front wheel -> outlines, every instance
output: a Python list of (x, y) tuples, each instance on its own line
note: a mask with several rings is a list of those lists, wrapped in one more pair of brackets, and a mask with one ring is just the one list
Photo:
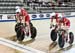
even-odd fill
[(17, 23), (15, 26), (15, 32), (17, 32), (17, 30), (21, 27), (18, 27), (22, 25), (23, 27), (23, 23)]
[(37, 31), (35, 27), (31, 27), (31, 38), (34, 39), (35, 39), (36, 35), (37, 35)]
[(70, 39), (69, 44), (72, 44), (74, 41), (74, 35), (71, 31), (69, 34), (69, 41)]
[(20, 30), (22, 29), (20, 27), (17, 32), (17, 40), (22, 41), (24, 40), (25, 35), (24, 31)]
[(60, 35), (58, 41), (59, 47), (62, 48), (64, 47), (65, 42), (63, 37), (61, 36), (63, 35)]
[(52, 30), (50, 35), (51, 37), (52, 42), (53, 41), (56, 41), (57, 37), (57, 32), (54, 30)]

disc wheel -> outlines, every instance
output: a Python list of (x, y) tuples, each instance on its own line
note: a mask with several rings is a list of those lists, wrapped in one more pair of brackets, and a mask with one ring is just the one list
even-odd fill
[(35, 38), (37, 34), (37, 29), (35, 27), (31, 27), (31, 38), (34, 39), (35, 39)]
[(17, 30), (18, 30), (20, 25), (23, 25), (23, 23), (17, 23), (15, 26), (15, 32), (17, 32)]
[(25, 35), (23, 30), (22, 32), (20, 27), (17, 32), (17, 40), (22, 41), (23, 41)]
[(52, 42), (53, 41), (56, 41), (57, 37), (57, 32), (54, 30), (52, 30), (50, 35), (51, 37)]
[(59, 47), (62, 48), (64, 47), (65, 42), (62, 36), (63, 35), (60, 35), (58, 41)]
[(70, 38), (69, 43), (70, 44), (72, 44), (74, 41), (74, 35), (71, 31), (69, 34), (69, 40)]

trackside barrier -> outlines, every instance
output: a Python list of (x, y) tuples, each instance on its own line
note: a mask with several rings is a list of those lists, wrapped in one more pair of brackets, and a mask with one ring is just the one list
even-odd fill
[(0, 38), (0, 44), (10, 47), (23, 52), (26, 53), (46, 53), (42, 51), (41, 51), (28, 47), (24, 45), (19, 44), (15, 42), (2, 38)]
[[(30, 14), (29, 15), (30, 19), (33, 20), (39, 20), (46, 19), (50, 19), (52, 13), (39, 13), (33, 14), (34, 13)], [(4, 22), (15, 21), (15, 14), (3, 14), (1, 15), (0, 13), (0, 22)], [(62, 15), (63, 15), (63, 16), (68, 18), (69, 17), (75, 17), (75, 12), (64, 12), (62, 13), (57, 13)]]

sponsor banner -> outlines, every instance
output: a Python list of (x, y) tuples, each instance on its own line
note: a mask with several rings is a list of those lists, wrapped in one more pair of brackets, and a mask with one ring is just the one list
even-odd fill
[(50, 18), (50, 13), (42, 13), (38, 14), (29, 14), (29, 15), (31, 19), (35, 19), (46, 18)]
[[(42, 13), (40, 14), (30, 14), (30, 18), (33, 19), (37, 19), (46, 18), (50, 18), (51, 14), (52, 13)], [(68, 18), (69, 17), (75, 16), (75, 12), (65, 12), (63, 13), (58, 13), (61, 14), (64, 18), (64, 16)]]
[(0, 20), (2, 20), (2, 15), (0, 15)]
[(0, 21), (7, 20), (15, 20), (15, 15), (9, 15), (3, 14), (5, 15), (0, 15)]
[[(51, 13), (41, 13), (39, 14), (29, 14), (31, 20), (35, 19), (34, 20), (40, 19), (44, 19), (48, 18), (49, 20)], [(9, 20), (13, 21), (11, 20), (15, 20), (15, 15), (3, 14), (5, 15), (0, 15), (0, 21), (4, 20), (8, 21)], [(68, 18), (69, 17), (75, 16), (75, 12), (65, 12), (60, 14), (62, 14), (62, 15)]]
[(15, 20), (15, 15), (7, 15), (7, 19), (10, 20)]

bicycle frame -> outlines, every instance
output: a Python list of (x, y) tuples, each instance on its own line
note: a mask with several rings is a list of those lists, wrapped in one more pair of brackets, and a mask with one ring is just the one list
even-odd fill
[(53, 25), (50, 27), (56, 27), (54, 29), (57, 33), (59, 35), (63, 35), (63, 39), (65, 36), (65, 30), (61, 28), (60, 29), (57, 25)]

